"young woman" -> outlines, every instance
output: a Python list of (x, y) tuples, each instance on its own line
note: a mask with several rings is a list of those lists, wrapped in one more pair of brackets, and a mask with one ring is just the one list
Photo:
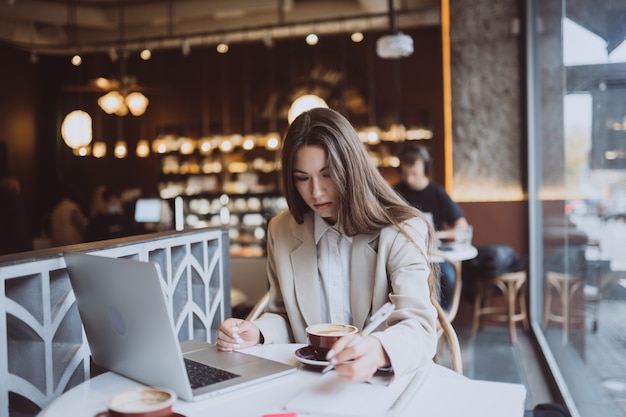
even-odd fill
[(260, 343), (307, 343), (306, 327), (315, 323), (338, 322), (353, 324), (362, 329), (372, 313), (388, 301), (394, 302), (395, 312), (377, 330), (354, 345), (348, 346), (353, 336), (346, 336), (335, 344), (327, 358), (343, 378), (354, 381), (366, 381), (380, 368), (392, 367), (396, 374), (402, 374), (432, 360), (436, 350), (437, 336), (436, 327), (437, 313), (433, 304), (437, 298), (435, 274), (429, 259), (433, 238), (433, 231), (423, 214), (403, 201), (379, 173), (353, 128), (345, 117), (330, 109), (318, 108), (301, 114), (290, 126), (285, 137), (281, 156), (283, 188), (289, 209), (273, 218), (269, 223), (267, 249), (270, 298), (266, 312), (253, 322), (232, 318), (223, 322), (217, 337), (217, 347), (222, 350), (245, 348)]

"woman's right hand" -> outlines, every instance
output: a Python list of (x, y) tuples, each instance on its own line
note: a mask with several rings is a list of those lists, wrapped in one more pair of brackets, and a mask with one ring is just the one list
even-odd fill
[(260, 343), (261, 337), (260, 330), (252, 322), (241, 319), (229, 318), (224, 321), (220, 327), (217, 336), (217, 340), (216, 344), (219, 350), (224, 351), (231, 351), (237, 349), (250, 347)]

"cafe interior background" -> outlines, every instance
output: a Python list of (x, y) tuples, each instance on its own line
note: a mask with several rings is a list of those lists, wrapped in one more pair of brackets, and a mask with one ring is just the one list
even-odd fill
[[(6, 0), (0, 3), (0, 86), (0, 173), (20, 180), (31, 234), (40, 245), (49, 231), (49, 216), (62, 183), (73, 182), (83, 189), (87, 209), (91, 190), (100, 183), (121, 186), (130, 202), (139, 197), (158, 197), (167, 202), (174, 216), (167, 227), (182, 228), (223, 225), (230, 226), (233, 263), (263, 260), (263, 228), (268, 218), (284, 207), (277, 184), (277, 141), (287, 128), (289, 107), (300, 95), (315, 94), (348, 117), (359, 131), (375, 162), (391, 183), (397, 180), (397, 147), (405, 140), (417, 140), (430, 150), (434, 161), (434, 180), (442, 184), (461, 205), (474, 229), (474, 245), (504, 243), (529, 260), (531, 333), (557, 397), (566, 403), (575, 416), (626, 416), (625, 308), (626, 128), (626, 6), (623, 1), (546, 0), (542, 1), (378, 0), (132, 1), (62, 1)], [(573, 325), (566, 339), (560, 324), (544, 324), (545, 275), (555, 257), (565, 268), (582, 276), (586, 284), (573, 298), (587, 318)], [(108, 114), (99, 106), (99, 98), (110, 91), (139, 92), (149, 100), (143, 113)], [(93, 140), (73, 150), (61, 133), (64, 117), (76, 109), (90, 114)], [(406, 57), (386, 58), (377, 53), (377, 39), (399, 32), (412, 38), (414, 51)], [(569, 255), (583, 247), (586, 271), (577, 271)], [(457, 314), (456, 327), (467, 325), (472, 311)], [(304, 38), (312, 32), (318, 35), (318, 44), (309, 45)], [(104, 88), (94, 84), (100, 76), (110, 81)], [(71, 62), (75, 54), (83, 59), (79, 66)], [(364, 37), (358, 42), (350, 38), (357, 31)], [(590, 324), (596, 308), (600, 318)], [(150, 50), (149, 60), (139, 54)]]

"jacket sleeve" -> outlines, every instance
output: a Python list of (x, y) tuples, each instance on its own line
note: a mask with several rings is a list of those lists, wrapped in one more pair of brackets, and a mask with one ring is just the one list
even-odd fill
[(403, 228), (410, 238), (395, 228), (386, 228), (381, 236), (378, 249), (379, 256), (386, 257), (386, 262), (378, 262), (379, 268), (385, 268), (387, 271), (378, 271), (379, 274), (386, 274), (390, 288), (389, 299), (396, 305), (396, 310), (388, 320), (386, 330), (372, 334), (380, 340), (390, 360), (395, 373), (399, 375), (432, 362), (437, 347), (437, 311), (431, 301), (428, 281), (430, 266), (426, 244), (427, 226), (423, 220), (416, 218), (406, 222)]

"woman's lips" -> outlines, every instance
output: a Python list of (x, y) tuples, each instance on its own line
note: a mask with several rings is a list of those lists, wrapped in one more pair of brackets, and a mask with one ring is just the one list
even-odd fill
[(323, 210), (329, 208), (331, 203), (330, 202), (326, 202), (324, 203), (320, 203), (314, 204), (314, 207), (318, 210)]

